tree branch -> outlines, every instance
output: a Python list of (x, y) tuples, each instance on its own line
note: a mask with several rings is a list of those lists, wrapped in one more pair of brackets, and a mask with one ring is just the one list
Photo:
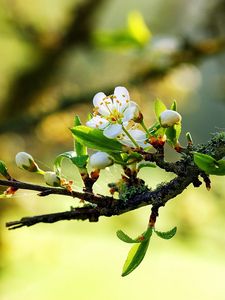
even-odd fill
[[(199, 177), (200, 175), (203, 179), (208, 189), (210, 182), (208, 176), (193, 163), (192, 152), (183, 154), (181, 159), (175, 163), (164, 162), (166, 167), (164, 169), (178, 174), (179, 175), (169, 182), (159, 184), (157, 188), (153, 190), (147, 188), (142, 192), (138, 192), (125, 200), (86, 192), (69, 191), (62, 188), (56, 188), (37, 185), (11, 180), (0, 180), (0, 185), (23, 189), (33, 190), (41, 192), (38, 196), (46, 196), (50, 194), (54, 194), (70, 196), (79, 198), (88, 202), (87, 204), (80, 208), (73, 208), (69, 211), (22, 218), (22, 219), (18, 221), (9, 222), (5, 225), (10, 229), (13, 229), (25, 226), (31, 226), (40, 222), (47, 223), (51, 223), (63, 220), (70, 220), (74, 219), (79, 220), (88, 220), (92, 222), (97, 222), (100, 216), (105, 216), (110, 217), (114, 215), (119, 215), (147, 205), (152, 205), (152, 207), (158, 209), (166, 204), (167, 202), (183, 192), (191, 183), (197, 188), (201, 183)], [(203, 153), (209, 154), (218, 160), (225, 156), (225, 133), (224, 132), (213, 135), (215, 136), (206, 144), (194, 147), (194, 150)], [(163, 169), (163, 160), (160, 165)]]
[[(114, 215), (120, 215), (126, 212), (134, 210), (143, 206), (150, 205), (157, 206), (159, 207), (164, 206), (167, 201), (173, 198), (179, 194), (192, 182), (191, 178), (178, 177), (165, 184), (160, 186), (153, 191), (149, 191), (135, 196), (133, 198), (126, 201), (111, 198), (111, 202), (110, 205), (103, 207), (101, 202), (97, 204), (97, 207), (85, 206), (81, 208), (73, 208), (69, 211), (42, 215), (30, 217), (25, 217), (18, 221), (7, 222), (6, 225), (9, 229), (14, 229), (25, 226), (31, 226), (40, 222), (47, 223), (52, 223), (63, 220), (70, 220), (74, 219), (79, 220), (87, 220), (87, 219), (91, 222), (97, 222), (100, 216), (110, 217)], [(92, 195), (94, 200), (97, 197), (104, 200), (108, 199), (108, 197), (102, 195), (98, 196)], [(95, 202), (91, 199), (92, 203)], [(90, 200), (84, 199), (88, 201)]]
[(4, 186), (13, 187), (17, 189), (31, 190), (41, 192), (37, 195), (44, 197), (42, 196), (47, 196), (52, 194), (59, 195), (69, 196), (75, 198), (76, 198), (87, 201), (93, 204), (96, 204), (101, 207), (102, 206), (104, 207), (110, 205), (113, 200), (114, 200), (113, 197), (98, 195), (96, 195), (92, 193), (86, 192), (70, 191), (64, 188), (57, 188), (44, 186), (33, 184), (22, 182), (15, 180), (0, 180), (0, 186)]

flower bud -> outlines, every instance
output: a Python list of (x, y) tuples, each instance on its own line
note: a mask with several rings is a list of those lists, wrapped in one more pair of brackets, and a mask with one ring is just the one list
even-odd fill
[(60, 179), (55, 172), (49, 171), (48, 171), (44, 173), (44, 179), (47, 185), (57, 187), (58, 185), (59, 187), (61, 182)]
[(95, 152), (90, 158), (90, 164), (92, 168), (97, 169), (103, 169), (113, 164), (113, 160), (112, 159), (107, 153), (103, 152)]
[(162, 127), (170, 127), (181, 122), (182, 117), (181, 116), (178, 112), (171, 110), (164, 110), (160, 115), (159, 119)]
[(39, 170), (38, 166), (35, 162), (32, 156), (29, 154), (25, 152), (20, 152), (16, 154), (15, 160), (18, 167), (22, 169), (26, 170), (30, 172), (38, 172)]

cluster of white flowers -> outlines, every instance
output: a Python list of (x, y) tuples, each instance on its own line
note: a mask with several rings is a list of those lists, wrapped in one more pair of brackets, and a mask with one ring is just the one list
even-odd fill
[(147, 143), (147, 137), (145, 132), (133, 126), (130, 126), (130, 122), (134, 120), (138, 116), (139, 112), (138, 106), (135, 102), (131, 101), (128, 90), (124, 87), (116, 87), (113, 95), (106, 96), (102, 91), (98, 93), (93, 97), (94, 111), (93, 118), (86, 123), (87, 126), (94, 128), (98, 128), (102, 130), (104, 135), (109, 138), (117, 138), (119, 142), (127, 146), (134, 147), (140, 147), (145, 148), (151, 145)]
[[(134, 101), (131, 101), (128, 90), (124, 87), (118, 87), (114, 88), (114, 94), (107, 96), (102, 92), (97, 93), (93, 98), (94, 110), (93, 116), (86, 124), (88, 127), (101, 129), (107, 138), (116, 139), (122, 144), (129, 147), (141, 148), (145, 149), (151, 146), (149, 142), (149, 133), (143, 121), (143, 117), (137, 105)], [(19, 152), (16, 156), (16, 162), (18, 167), (31, 172), (35, 172), (43, 175), (46, 183), (51, 186), (60, 186), (60, 179), (55, 172), (43, 172), (38, 166), (31, 155), (25, 152)], [(96, 152), (90, 158), (90, 164), (93, 169), (103, 169), (113, 164), (114, 161), (110, 155), (104, 152)], [(172, 110), (165, 110), (160, 114), (159, 119), (161, 126), (166, 128), (172, 126), (181, 122), (181, 118), (180, 114)]]
[[(93, 98), (94, 110), (93, 117), (85, 124), (92, 128), (97, 128), (103, 131), (103, 134), (108, 138), (117, 139), (120, 143), (129, 147), (141, 148), (145, 149), (151, 146), (149, 142), (149, 133), (143, 122), (143, 117), (136, 103), (131, 100), (128, 90), (124, 87), (118, 87), (114, 88), (114, 94), (107, 96), (102, 92), (97, 93)], [(160, 114), (159, 120), (162, 127), (170, 127), (181, 122), (181, 115), (175, 111), (170, 110), (166, 110)], [(112, 164), (111, 158), (109, 157), (107, 153), (97, 152), (91, 156), (90, 163), (93, 168), (101, 169)], [(139, 122), (142, 126), (138, 126)]]

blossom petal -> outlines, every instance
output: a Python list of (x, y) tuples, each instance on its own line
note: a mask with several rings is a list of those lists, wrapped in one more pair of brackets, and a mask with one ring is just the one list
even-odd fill
[[(132, 137), (137, 143), (140, 147), (144, 149), (151, 146), (150, 144), (145, 141), (147, 140), (145, 132), (142, 131), (137, 129), (129, 129), (128, 131), (129, 133)], [(121, 135), (119, 139), (119, 142), (129, 147), (134, 147), (134, 145), (132, 141), (125, 135)]]
[[(96, 94), (93, 99), (93, 103), (95, 107), (96, 109), (97, 107), (98, 112), (104, 116), (108, 116), (110, 113), (110, 111), (108, 107), (107, 106), (106, 100), (108, 97), (102, 92), (100, 92)], [(109, 98), (109, 103), (111, 100), (111, 105), (112, 103), (111, 98), (110, 100)]]
[(114, 88), (114, 95), (115, 99), (114, 100), (114, 104), (119, 112), (123, 112), (125, 108), (129, 105), (130, 98), (128, 90), (124, 87), (119, 87), (121, 86)]
[(120, 124), (111, 124), (105, 128), (103, 132), (104, 135), (109, 138), (115, 138), (121, 133), (122, 129), (122, 125)]
[(126, 110), (125, 108), (124, 115), (124, 116), (122, 120), (123, 122), (127, 122), (134, 118), (135, 113), (138, 111), (138, 106), (134, 103), (132, 103)]
[(104, 118), (103, 118), (100, 116), (96, 116), (94, 117), (90, 120), (87, 122), (86, 123), (87, 126), (92, 128), (96, 128), (103, 129), (109, 124), (109, 121)]

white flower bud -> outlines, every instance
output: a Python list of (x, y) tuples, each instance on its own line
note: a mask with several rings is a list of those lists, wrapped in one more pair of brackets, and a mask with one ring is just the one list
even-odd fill
[(44, 179), (47, 185), (52, 186), (56, 186), (54, 187), (60, 186), (60, 179), (55, 172), (49, 171), (48, 171), (44, 173)]
[(159, 119), (162, 127), (170, 127), (176, 124), (178, 124), (180, 123), (182, 119), (181, 115), (177, 112), (172, 110), (164, 110), (160, 115)]
[(107, 153), (103, 152), (95, 152), (90, 158), (90, 164), (92, 168), (97, 169), (103, 169), (113, 164), (113, 160), (112, 159)]
[(22, 169), (26, 170), (30, 172), (35, 172), (39, 171), (39, 169), (32, 156), (29, 154), (25, 152), (20, 152), (16, 154), (15, 160), (18, 167)]

